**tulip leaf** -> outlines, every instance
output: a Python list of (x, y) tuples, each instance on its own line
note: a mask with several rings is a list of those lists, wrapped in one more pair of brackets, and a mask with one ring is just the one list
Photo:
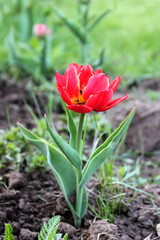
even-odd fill
[(45, 117), (46, 121), (47, 128), (51, 136), (55, 142), (56, 144), (63, 153), (70, 161), (76, 168), (80, 168), (81, 166), (81, 161), (79, 156), (76, 150), (74, 149), (68, 144), (64, 141), (62, 137), (55, 132), (51, 127), (48, 121), (47, 117)]
[[(53, 160), (55, 157), (55, 153), (54, 149), (47, 145), (47, 159), (50, 166), (61, 189), (63, 193), (65, 199), (73, 215), (73, 216), (80, 217), (75, 211), (75, 210), (72, 205), (67, 195), (69, 195), (76, 190), (76, 179), (75, 172), (73, 172), (72, 176), (70, 175), (72, 171), (68, 171), (66, 163), (65, 163), (61, 160), (63, 159), (58, 157), (58, 162), (61, 161), (62, 165), (64, 165), (65, 166), (60, 166), (61, 170), (60, 168), (61, 175), (56, 171), (55, 166), (55, 161)], [(66, 183), (65, 180), (65, 176), (66, 178)]]
[(91, 31), (102, 19), (112, 11), (112, 9), (108, 9), (106, 10), (96, 18), (92, 24), (86, 29), (89, 31)]
[(19, 60), (19, 59), (15, 50), (14, 42), (13, 33), (11, 34), (7, 37), (7, 46), (9, 50), (9, 58), (11, 59), (9, 59), (11, 63), (11, 64), (15, 64), (16, 65)]
[(102, 48), (99, 53), (99, 58), (95, 59), (92, 63), (93, 68), (97, 68), (96, 69), (103, 65), (105, 57), (105, 48)]
[(18, 126), (25, 138), (28, 140), (38, 148), (42, 153), (42, 154), (46, 156), (48, 162), (51, 167), (56, 179), (59, 184), (62, 191), (65, 196), (69, 195), (75, 191), (76, 189), (76, 171), (72, 164), (71, 163), (63, 153), (54, 146), (47, 142), (43, 139), (40, 138), (31, 132), (20, 124), (18, 124)]
[(77, 132), (77, 128), (74, 121), (72, 116), (71, 111), (69, 111), (66, 107), (65, 109), (67, 116), (68, 127), (70, 135), (70, 144), (75, 150), (76, 148), (76, 140)]
[(133, 109), (130, 113), (126, 118), (113, 133), (109, 136), (105, 142), (96, 149), (90, 157), (83, 170), (82, 180), (81, 181), (79, 186), (82, 187), (85, 185), (85, 184), (89, 179), (96, 171), (99, 167), (106, 159), (108, 157), (118, 144), (121, 138), (123, 137), (127, 130), (135, 113), (135, 108), (133, 108)]
[(54, 7), (52, 7), (53, 10), (56, 14), (65, 24), (78, 38), (81, 42), (86, 42), (86, 38), (85, 36), (75, 24), (70, 20), (60, 11), (56, 8)]
[(12, 65), (15, 65), (20, 68), (33, 75), (35, 74), (35, 70), (37, 66), (36, 61), (32, 61), (31, 63), (30, 58), (23, 57), (23, 58), (18, 55), (15, 49), (16, 49), (14, 42), (13, 36), (9, 35), (7, 39), (7, 43), (9, 51), (9, 58), (10, 58), (9, 60)]
[(131, 112), (130, 112), (126, 118), (118, 127), (107, 139), (104, 143), (99, 146), (92, 154), (90, 158), (92, 158), (96, 155), (108, 145), (116, 136), (117, 135), (118, 135), (120, 139), (119, 140), (122, 138), (122, 135), (119, 134), (119, 132), (122, 132), (123, 135), (127, 130), (135, 114), (136, 110), (134, 107)]
[(87, 210), (88, 206), (88, 194), (86, 188), (84, 188), (83, 196), (82, 203), (81, 216), (80, 214), (81, 219), (85, 214)]

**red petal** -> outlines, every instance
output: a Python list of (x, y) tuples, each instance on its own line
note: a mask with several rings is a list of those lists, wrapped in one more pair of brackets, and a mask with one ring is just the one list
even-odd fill
[(67, 108), (75, 112), (82, 113), (87, 113), (93, 111), (93, 109), (92, 108), (85, 105), (69, 105), (71, 106), (67, 106)]
[(84, 89), (83, 96), (84, 99), (88, 99), (90, 95), (94, 95), (98, 92), (100, 91), (107, 90), (107, 89), (109, 86), (109, 78), (102, 73), (100, 73), (100, 74), (92, 76), (89, 80), (87, 85)]
[(56, 82), (61, 82), (62, 86), (66, 87), (66, 78), (62, 75), (57, 72), (56, 73)]
[(76, 63), (73, 63), (69, 65), (68, 68), (71, 66), (77, 67), (76, 68), (77, 72), (79, 73), (84, 66), (82, 65), (80, 65)]
[(116, 78), (111, 82), (109, 87), (112, 88), (112, 89), (114, 93), (117, 89), (120, 83), (121, 79), (121, 77), (118, 77)]
[(101, 69), (97, 69), (95, 72), (95, 74), (103, 73)]
[(68, 83), (66, 89), (66, 90), (68, 94), (71, 98), (76, 97), (78, 98), (79, 94), (79, 80), (76, 68), (73, 64), (67, 69), (66, 73), (68, 78)]
[(69, 96), (68, 95), (65, 89), (60, 81), (57, 81), (56, 83), (57, 87), (62, 99), (63, 99), (63, 101), (70, 105), (71, 103), (72, 105), (72, 103)]
[(82, 68), (79, 76), (80, 80), (80, 87), (83, 91), (84, 88), (87, 84), (90, 77), (93, 76), (94, 71), (92, 67), (90, 65), (86, 65), (88, 66), (85, 66)]
[(98, 92), (97, 94), (93, 95), (90, 96), (86, 104), (87, 106), (91, 107), (95, 110), (101, 109), (105, 107), (110, 100), (111, 100), (113, 93), (112, 89), (109, 89), (109, 90)]
[(108, 104), (107, 105), (107, 106), (101, 109), (95, 111), (99, 112), (104, 111), (105, 111), (117, 105), (121, 102), (128, 98), (128, 95), (124, 95), (124, 96), (119, 98), (112, 101)]

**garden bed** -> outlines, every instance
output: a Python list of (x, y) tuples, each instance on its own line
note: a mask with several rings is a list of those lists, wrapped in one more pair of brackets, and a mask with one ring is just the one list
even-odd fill
[[(135, 198), (135, 192), (129, 188), (124, 188), (124, 197), (122, 203), (122, 209), (119, 214), (115, 213), (114, 224), (110, 224), (106, 219), (102, 220), (89, 209), (84, 219), (81, 229), (75, 229), (73, 225), (73, 220), (67, 206), (56, 182), (52, 174), (42, 169), (32, 171), (28, 173), (24, 172), (16, 172), (8, 166), (4, 169), (0, 170), (1, 181), (0, 190), (0, 239), (3, 239), (4, 229), (4, 223), (10, 223), (13, 228), (13, 233), (15, 236), (15, 240), (36, 240), (43, 222), (55, 215), (61, 215), (60, 232), (69, 234), (69, 239), (82, 239), (86, 240), (107, 239), (129, 240), (131, 239), (142, 240), (151, 235), (149, 239), (160, 239), (156, 227), (160, 221), (160, 190), (158, 185), (154, 184), (147, 185), (144, 187), (140, 187), (140, 189), (155, 196), (151, 197), (143, 193), (138, 192)], [(109, 111), (109, 118), (117, 125), (123, 120), (134, 104), (137, 108), (137, 112), (129, 131), (126, 143), (128, 148), (137, 151), (137, 155), (142, 156), (142, 166), (144, 166), (142, 176), (153, 180), (159, 173), (159, 156), (157, 152), (160, 148), (160, 140), (157, 133), (160, 127), (159, 111), (160, 113), (159, 103), (151, 101), (145, 94), (147, 88), (152, 88), (143, 84), (135, 91), (130, 94), (130, 100), (125, 104), (120, 105), (121, 107)], [(14, 126), (18, 120), (29, 128), (34, 127), (34, 122), (26, 106), (26, 102), (36, 111), (34, 103), (31, 99), (24, 83), (17, 84), (0, 81), (1, 90), (0, 95), (1, 108), (5, 110), (0, 112), (1, 122), (1, 129), (8, 129), (9, 123)], [(93, 178), (88, 184), (89, 198), (91, 208), (97, 209), (96, 200), (98, 196), (98, 191), (100, 182)], [(137, 95), (143, 96), (137, 100)], [(8, 115), (9, 122), (6, 121)], [(156, 80), (154, 86), (158, 83)], [(56, 120), (58, 124), (62, 124)], [(120, 160), (117, 163), (119, 166)]]
[[(122, 210), (120, 214), (115, 214), (115, 218), (114, 225), (107, 222), (107, 220), (101, 220), (93, 214), (92, 210), (88, 210), (88, 212), (84, 219), (83, 224), (81, 229), (75, 229), (73, 225), (73, 220), (60, 190), (52, 174), (41, 170), (36, 170), (29, 173), (10, 172), (5, 168), (5, 172), (1, 172), (5, 186), (0, 186), (0, 232), (1, 240), (4, 230), (4, 223), (10, 223), (14, 230), (15, 239), (24, 240), (32, 240), (37, 239), (38, 234), (43, 223), (56, 214), (61, 216), (60, 232), (69, 234), (69, 239), (87, 239), (85, 240), (97, 239), (99, 234), (100, 239), (109, 239), (128, 240), (132, 239), (141, 240), (151, 234), (151, 239), (157, 239), (156, 226), (160, 221), (160, 217), (150, 198), (146, 194), (139, 193), (131, 202), (127, 204), (128, 200), (132, 198), (135, 193), (129, 189), (125, 188), (125, 197), (122, 204)], [(92, 179), (88, 185), (90, 203), (95, 210), (96, 208), (97, 191), (99, 184), (95, 179)], [(160, 207), (160, 191), (159, 186), (154, 185), (150, 186), (145, 186), (144, 190), (154, 195), (155, 196), (154, 203), (156, 206)]]

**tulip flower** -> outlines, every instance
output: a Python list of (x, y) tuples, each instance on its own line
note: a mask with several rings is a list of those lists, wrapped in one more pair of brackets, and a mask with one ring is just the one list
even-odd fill
[(115, 106), (126, 99), (129, 96), (125, 95), (114, 100), (111, 100), (114, 93), (117, 89), (121, 81), (121, 77), (115, 78), (111, 83), (109, 77), (104, 74), (100, 69), (95, 70), (89, 65), (83, 66), (75, 63), (71, 63), (68, 67), (63, 76), (57, 72), (56, 75), (56, 82), (58, 90), (63, 100), (67, 104), (67, 108), (73, 111), (80, 113), (87, 113), (93, 111), (100, 112), (105, 111)]
[(39, 71), (42, 76), (45, 76), (46, 74), (48, 58), (47, 60), (47, 54), (48, 40), (47, 36), (50, 35), (51, 31), (47, 27), (45, 24), (35, 24), (33, 30), (34, 33), (37, 38), (39, 38), (40, 42), (39, 40), (40, 47), (39, 60)]
[[(126, 118), (115, 131), (111, 133), (105, 141), (95, 149), (92, 149), (87, 161), (83, 163), (83, 147), (85, 143), (85, 139), (83, 135), (83, 125), (86, 113), (93, 111), (105, 111), (111, 108), (127, 98), (127, 95), (111, 101), (113, 94), (117, 89), (121, 79), (120, 76), (110, 82), (109, 77), (104, 74), (100, 69), (94, 71), (90, 65), (85, 66), (72, 63), (67, 69), (64, 75), (57, 73), (56, 75), (57, 87), (62, 98), (67, 105), (67, 108), (71, 110), (79, 113), (79, 123), (77, 126), (71, 112), (66, 109), (69, 137), (69, 141), (64, 140), (52, 127), (45, 115), (46, 123), (46, 127), (53, 141), (47, 141), (36, 135), (27, 129), (23, 125), (18, 124), (19, 128), (24, 136), (28, 140), (38, 148), (46, 158), (51, 169), (63, 193), (64, 197), (73, 216), (76, 228), (81, 226), (81, 222), (88, 208), (88, 196), (86, 184), (92, 176), (106, 159), (109, 158), (114, 149), (117, 147), (120, 141), (125, 135), (128, 128), (135, 113), (135, 109), (132, 110)], [(75, 198), (72, 203), (69, 196), (75, 193)]]
[(46, 36), (48, 36), (50, 33), (50, 28), (49, 30), (45, 24), (35, 24), (33, 30), (35, 35), (40, 38)]

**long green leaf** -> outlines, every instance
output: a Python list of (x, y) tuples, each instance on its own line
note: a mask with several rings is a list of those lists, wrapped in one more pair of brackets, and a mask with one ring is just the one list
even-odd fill
[(99, 57), (93, 61), (91, 65), (94, 67), (92, 68), (96, 68), (96, 69), (101, 67), (101, 65), (102, 67), (104, 62), (105, 56), (105, 48), (102, 48), (99, 53)]
[(126, 118), (120, 125), (107, 139), (101, 146), (99, 146), (91, 156), (85, 166), (83, 170), (83, 174), (82, 179), (80, 183), (80, 187), (83, 187), (84, 185), (89, 179), (96, 171), (99, 167), (106, 159), (115, 148), (118, 144), (120, 140), (123, 136), (127, 130), (132, 119), (135, 113), (135, 107)]
[(8, 35), (7, 39), (6, 41), (9, 52), (9, 55), (11, 64), (15, 64), (16, 65), (19, 61), (19, 59), (15, 50), (14, 42), (13, 31), (12, 34)]
[(143, 190), (131, 185), (125, 183), (121, 181), (116, 180), (111, 183), (116, 184), (122, 185), (128, 188), (133, 189), (133, 190), (144, 194), (149, 196), (150, 197), (155, 198), (155, 195), (154, 195)]
[(47, 156), (46, 143), (44, 139), (41, 139), (33, 133), (27, 129), (22, 125), (19, 123), (18, 122), (18, 127), (25, 138), (35, 145), (42, 153), (43, 155)]
[(76, 190), (76, 171), (72, 164), (70, 162), (65, 156), (62, 152), (52, 145), (46, 142), (45, 140), (41, 139), (37, 136), (25, 128), (20, 124), (18, 124), (18, 126), (25, 138), (35, 145), (46, 157), (50, 166), (51, 166), (57, 180), (64, 194), (68, 195), (72, 193)]
[(9, 51), (10, 59), (10, 63), (13, 65), (17, 65), (15, 66), (19, 67), (29, 73), (33, 75), (35, 74), (35, 70), (37, 66), (37, 63), (35, 61), (31, 61), (31, 59), (29, 58), (23, 57), (23, 58), (18, 55), (15, 49), (16, 49), (14, 42), (13, 36), (9, 35), (7, 39), (7, 43)]
[(82, 200), (82, 204), (81, 217), (82, 218), (85, 214), (87, 210), (88, 206), (88, 194), (86, 188), (84, 188), (83, 196)]
[(70, 20), (60, 11), (56, 8), (54, 7), (52, 7), (53, 10), (56, 14), (65, 24), (78, 38), (81, 42), (86, 42), (86, 39), (85, 34), (83, 34), (77, 26)]
[(76, 150), (74, 149), (68, 144), (64, 141), (62, 137), (55, 132), (51, 127), (48, 121), (47, 117), (45, 117), (46, 121), (47, 128), (51, 136), (57, 145), (64, 154), (71, 162), (76, 168), (80, 168), (81, 166), (81, 161), (79, 156)]
[(125, 133), (129, 126), (133, 118), (136, 111), (136, 110), (134, 107), (131, 112), (130, 112), (126, 118), (118, 127), (106, 140), (106, 141), (97, 148), (92, 154), (90, 158), (92, 158), (96, 155), (106, 147), (107, 147), (110, 142), (114, 139), (117, 134), (120, 138), (121, 140), (121, 136), (118, 135), (118, 134), (121, 130), (124, 134)]
[[(75, 210), (72, 205), (67, 195), (69, 195), (69, 193), (72, 193), (73, 189), (72, 191), (67, 194), (67, 193), (66, 189), (65, 184), (62, 179), (60, 175), (55, 170), (53, 159), (54, 157), (54, 153), (53, 149), (50, 149), (47, 145), (47, 159), (50, 166), (61, 189), (63, 193), (65, 199), (73, 215), (74, 216), (79, 217), (75, 211)], [(62, 170), (62, 175), (67, 175), (63, 173), (66, 173), (66, 171), (68, 176), (68, 174), (69, 173), (66, 169), (64, 171), (65, 165), (64, 168), (60, 169)], [(74, 187), (74, 192), (75, 190), (75, 183), (76, 185), (75, 179), (73, 179), (73, 183), (72, 182), (69, 184), (73, 184)], [(70, 177), (70, 176), (67, 177), (71, 178)]]
[(112, 11), (111, 9), (106, 9), (108, 10), (105, 10), (102, 14), (98, 16), (95, 20), (87, 29), (89, 31), (91, 31), (102, 19)]
[(68, 126), (70, 137), (70, 144), (75, 150), (76, 148), (76, 141), (77, 131), (77, 127), (74, 121), (72, 116), (71, 111), (70, 111), (65, 107), (66, 114), (67, 116), (67, 120)]

